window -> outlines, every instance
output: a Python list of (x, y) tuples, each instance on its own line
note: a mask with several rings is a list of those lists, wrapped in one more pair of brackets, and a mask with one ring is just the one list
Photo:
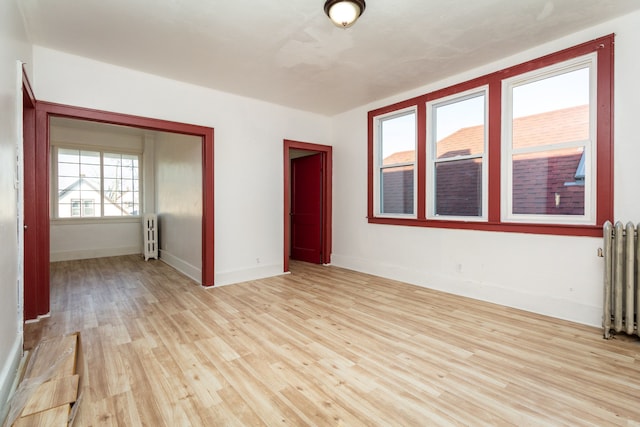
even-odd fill
[[(583, 223), (594, 224), (593, 204), (595, 141), (594, 135), (595, 121), (592, 111), (595, 81), (595, 55), (591, 55), (505, 80), (503, 84), (504, 103), (503, 120), (503, 158), (506, 177), (502, 198), (504, 202), (503, 220), (521, 222)], [(572, 181), (583, 185), (571, 185)]]
[(378, 214), (383, 215), (411, 216), (415, 215), (416, 189), (415, 183), (416, 145), (416, 113), (414, 109), (378, 118), (377, 123), (377, 131), (380, 151), (378, 151), (376, 180), (379, 197)]
[(369, 156), (368, 219), (370, 223), (570, 235), (601, 236), (601, 225), (613, 214), (613, 57), (614, 35), (609, 35), (559, 52), (369, 112)]
[(140, 197), (139, 178), (139, 156), (135, 154), (114, 153), (63, 147), (54, 147), (54, 164), (53, 170), (55, 178), (53, 181), (55, 198), (53, 213), (55, 218), (82, 218), (139, 216)]
[(486, 139), (486, 90), (477, 91), (433, 101), (427, 103), (428, 155), (428, 185), (427, 195), (434, 195), (429, 200), (429, 218), (457, 217), (469, 219), (485, 218), (486, 206), (486, 169), (485, 165)]
[(95, 206), (94, 208), (95, 200), (87, 200), (71, 199), (71, 217), (91, 217), (95, 216)]

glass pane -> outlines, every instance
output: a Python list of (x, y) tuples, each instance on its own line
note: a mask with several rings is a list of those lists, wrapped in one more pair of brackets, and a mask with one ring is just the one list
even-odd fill
[(589, 105), (590, 101), (589, 78), (589, 67), (549, 77), (518, 86), (513, 88), (513, 148), (537, 147), (564, 142), (583, 141), (589, 139)]
[(403, 166), (387, 168), (381, 170), (381, 213), (386, 214), (414, 214), (414, 166)]
[(104, 157), (104, 164), (107, 165), (113, 166), (117, 166), (121, 165), (121, 155), (117, 154), (107, 153), (105, 153), (103, 157)]
[(103, 168), (105, 178), (114, 178), (118, 177), (119, 168), (116, 166), (109, 166), (105, 165)]
[(58, 217), (61, 218), (70, 218), (72, 215), (72, 207), (71, 203), (59, 203), (58, 206)]
[(389, 165), (401, 163), (411, 163), (415, 162), (416, 139), (416, 116), (415, 111), (407, 114), (386, 119), (381, 121), (381, 131), (382, 165)]
[(74, 217), (79, 217), (80, 215), (80, 200), (72, 200), (71, 205), (71, 216)]
[(90, 200), (84, 199), (82, 200), (83, 206), (82, 216), (87, 217), (92, 217), (96, 216), (96, 211), (95, 209), (96, 203), (94, 200), (88, 199)]
[(70, 191), (75, 184), (78, 184), (78, 178), (74, 177), (59, 177), (58, 180), (58, 194), (62, 194), (61, 193)]
[(479, 155), (484, 152), (485, 142), (485, 95), (483, 93), (473, 97), (434, 107), (434, 134), (436, 138), (436, 158), (440, 159), (468, 155)]
[(80, 168), (78, 164), (64, 163), (58, 163), (58, 177), (74, 177), (77, 179), (79, 176)]
[(117, 192), (121, 191), (121, 180), (113, 178), (114, 179), (110, 178), (109, 179), (105, 179), (103, 180), (104, 184), (104, 190), (107, 195), (110, 193)]
[(100, 187), (100, 178), (82, 178), (79, 186), (80, 190), (84, 193), (91, 193), (99, 195)]
[(480, 159), (468, 159), (438, 163), (435, 166), (435, 215), (463, 216), (482, 216), (482, 163)]
[(122, 190), (125, 191), (134, 191), (134, 180), (130, 179), (123, 179), (122, 182)]
[(99, 165), (89, 164), (81, 164), (80, 167), (80, 176), (85, 177), (99, 178), (100, 176), (100, 167)]
[(100, 154), (99, 152), (87, 151), (81, 151), (81, 163), (87, 164), (100, 165)]
[(584, 174), (584, 167), (580, 171), (580, 166), (584, 150), (564, 149), (531, 154), (513, 155), (513, 188), (512, 192), (513, 204), (513, 214), (579, 215), (584, 215), (585, 211)]
[(122, 178), (129, 179), (133, 178), (133, 169), (130, 167), (123, 167), (122, 170)]
[(134, 202), (133, 193), (130, 191), (123, 191), (121, 194), (121, 198), (120, 202), (123, 204), (132, 203)]
[(132, 167), (133, 165), (133, 159), (129, 156), (124, 155), (123, 154), (121, 163), (123, 167), (128, 168)]
[(80, 155), (79, 150), (58, 148), (58, 162), (79, 163)]
[(116, 204), (110, 203), (105, 200), (104, 208), (105, 212), (104, 215), (107, 216), (122, 216), (123, 214), (119, 204)]

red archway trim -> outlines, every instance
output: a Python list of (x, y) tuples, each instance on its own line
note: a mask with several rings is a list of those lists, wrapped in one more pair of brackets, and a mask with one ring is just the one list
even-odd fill
[(202, 126), (99, 110), (42, 101), (36, 101), (36, 145), (41, 148), (36, 155), (36, 170), (42, 171), (36, 175), (36, 186), (42, 190), (37, 196), (36, 206), (40, 238), (39, 246), (42, 250), (40, 266), (42, 273), (43, 285), (48, 295), (49, 283), (49, 186), (49, 122), (51, 117), (65, 117), (111, 124), (130, 126), (152, 130), (170, 132), (202, 137), (203, 177), (202, 257), (202, 286), (214, 286), (214, 129)]

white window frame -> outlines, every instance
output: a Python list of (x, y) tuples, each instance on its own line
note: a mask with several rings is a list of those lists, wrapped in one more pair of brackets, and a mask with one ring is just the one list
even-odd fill
[[(418, 150), (418, 122), (419, 122), (417, 105), (374, 117), (374, 163), (375, 167), (373, 179), (374, 193), (374, 211), (376, 217), (385, 218), (406, 218), (413, 219), (417, 218), (417, 178), (418, 172), (417, 168)], [(405, 116), (413, 113), (415, 117), (415, 133), (414, 150), (415, 154), (414, 161), (382, 166), (383, 158), (382, 151), (383, 147), (382, 134), (382, 123), (387, 120)], [(393, 168), (404, 166), (413, 166), (413, 214), (403, 214), (383, 213), (381, 208), (382, 202), (381, 173), (382, 169)]]
[[(486, 222), (488, 217), (488, 140), (489, 120), (488, 109), (489, 98), (488, 85), (479, 87), (430, 101), (426, 103), (426, 118), (427, 134), (426, 141), (427, 147), (426, 152), (427, 158), (426, 167), (427, 185), (425, 186), (427, 207), (426, 212), (427, 220), (451, 220)], [(437, 141), (435, 121), (435, 111), (437, 107), (444, 106), (479, 96), (484, 96), (484, 142), (482, 154), (462, 155), (439, 160), (436, 158), (437, 152)], [(482, 159), (482, 216), (436, 215), (436, 182), (435, 178), (436, 168), (436, 163), (443, 163), (471, 159)]]
[[(51, 186), (50, 205), (51, 219), (57, 222), (63, 222), (68, 221), (73, 223), (86, 222), (137, 221), (142, 217), (143, 193), (143, 153), (133, 150), (128, 150), (120, 148), (68, 143), (51, 144), (51, 177), (50, 188)], [(98, 152), (100, 155), (100, 200), (94, 204), (94, 211), (97, 203), (100, 207), (100, 216), (93, 216), (89, 217), (81, 216), (59, 217), (58, 184), (58, 149), (67, 149)], [(117, 154), (138, 156), (138, 193), (139, 207), (137, 215), (130, 215), (114, 216), (104, 215), (104, 154)], [(84, 206), (81, 202), (81, 210)]]
[[(596, 225), (596, 186), (597, 172), (596, 168), (597, 142), (597, 107), (597, 53), (591, 53), (579, 57), (503, 80), (502, 87), (502, 148), (501, 171), (502, 178), (501, 187), (501, 218), (502, 222), (540, 224), (579, 225)], [(513, 108), (512, 91), (514, 87), (577, 70), (589, 67), (589, 139), (580, 141), (570, 141), (537, 147), (513, 149), (512, 138)], [(584, 168), (585, 176), (584, 185), (585, 202), (583, 215), (519, 214), (513, 214), (513, 201), (512, 197), (513, 185), (513, 155), (540, 152), (547, 152), (559, 149), (579, 148), (584, 146)]]

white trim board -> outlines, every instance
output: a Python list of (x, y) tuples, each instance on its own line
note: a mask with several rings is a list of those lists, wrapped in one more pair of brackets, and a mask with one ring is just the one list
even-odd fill
[(282, 264), (267, 264), (252, 268), (231, 271), (217, 272), (214, 279), (214, 287), (240, 283), (255, 280), (289, 274), (289, 272), (284, 273)]
[(121, 247), (111, 248), (91, 249), (67, 251), (51, 252), (50, 255), (50, 261), (53, 262), (75, 260), (97, 258), (138, 254), (142, 253), (141, 248), (137, 246), (131, 247)]
[(563, 299), (548, 295), (534, 294), (524, 290), (510, 289), (491, 283), (468, 280), (460, 280), (440, 274), (431, 274), (427, 276), (424, 271), (418, 271), (402, 266), (376, 263), (362, 258), (332, 254), (332, 264), (337, 267), (344, 268), (431, 289), (477, 300), (488, 302), (552, 317), (597, 327), (601, 326), (602, 308), (574, 301)]
[(164, 250), (160, 249), (159, 252), (159, 259), (168, 265), (192, 279), (198, 283), (202, 283), (202, 272), (201, 268), (199, 268)]

